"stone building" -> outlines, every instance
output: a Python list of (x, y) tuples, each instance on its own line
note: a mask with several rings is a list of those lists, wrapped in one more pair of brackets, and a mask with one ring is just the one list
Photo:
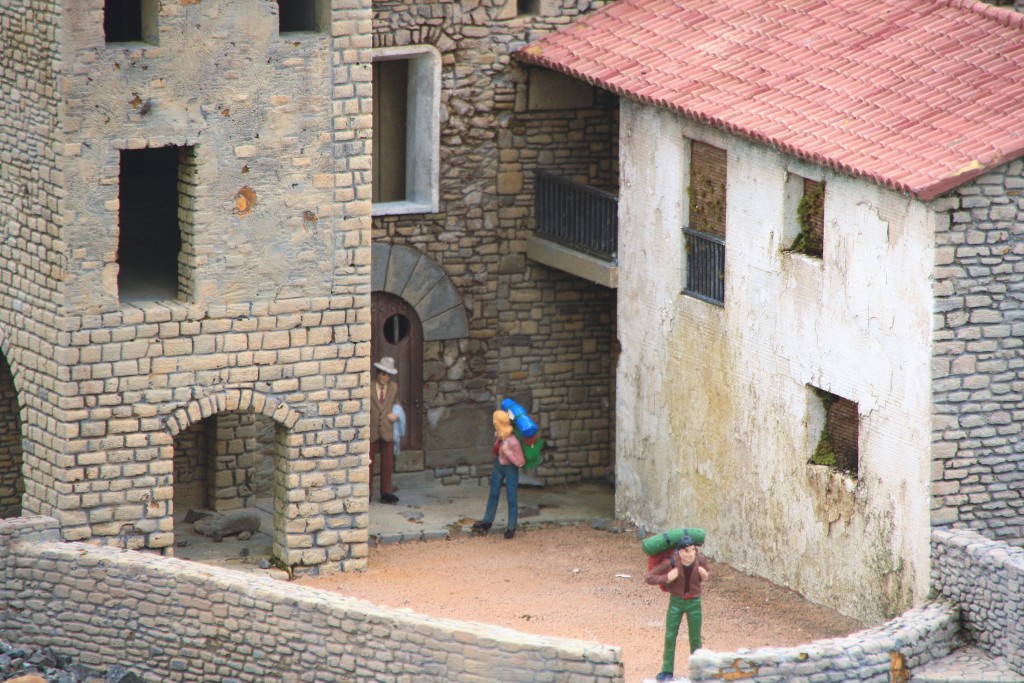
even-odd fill
[(32, 512), (56, 517), (64, 538), (170, 551), (174, 543), (174, 502), (228, 509), (250, 504), (256, 479), (253, 446), (257, 426), (271, 425), (275, 508), (274, 555), (287, 566), (365, 567), (367, 532), (365, 413), (369, 359), (371, 60), (366, 32), (371, 18), (370, 2), (280, 3), (259, 0), (174, 2), (111, 0), (29, 0), (0, 7), (3, 103), (0, 107), (0, 211), (3, 233), (0, 317), (5, 431), (0, 480), (5, 515)]
[(616, 298), (605, 277), (580, 277), (544, 265), (552, 248), (530, 243), (536, 173), (545, 171), (616, 192), (617, 99), (603, 91), (543, 73), (532, 81), (512, 51), (604, 3), (585, 0), (384, 1), (356, 0), (84, 0), (33, 0), (1, 7), (0, 206), (4, 234), (0, 291), (0, 514), (39, 513), (57, 518), (64, 538), (173, 552), (176, 514), (191, 506), (225, 511), (251, 505), (264, 487), (274, 496), (274, 555), (287, 566), (356, 569), (365, 566), (368, 535), (366, 415), (370, 362), (381, 355), (395, 355), (410, 424), (398, 469), (430, 471), (445, 483), (487, 477), (490, 460), (490, 413), (506, 395), (514, 397), (539, 420), (547, 445), (543, 464), (531, 473), (548, 485), (605, 475), (612, 461)]
[(604, 476), (611, 462), (616, 331), (614, 289), (527, 258), (527, 248), (533, 232), (534, 186), (538, 171), (553, 173), (616, 192), (617, 97), (574, 80), (542, 72), (539, 84), (510, 55), (529, 38), (568, 24), (599, 3), (580, 0), (441, 2), (382, 0), (373, 3), (374, 100), (373, 355), (397, 357), (403, 405), (413, 406), (409, 436), (397, 465), (401, 469), (427, 469), (446, 482), (485, 477), (490, 473), (492, 429), (489, 415), (506, 395), (514, 398), (537, 418), (545, 440), (544, 463), (531, 474), (550, 484)]
[(654, 0), (622, 0), (518, 51), (518, 59), (584, 80), (620, 96), (617, 298), (616, 511), (648, 528), (705, 527), (713, 557), (799, 591), (810, 599), (875, 624), (924, 601), (930, 592), (932, 528), (972, 528), (997, 541), (1024, 545), (1024, 381), (1024, 144), (1024, 15), (985, 4), (952, 0), (873, 0), (848, 6), (754, 1), (665, 3)]

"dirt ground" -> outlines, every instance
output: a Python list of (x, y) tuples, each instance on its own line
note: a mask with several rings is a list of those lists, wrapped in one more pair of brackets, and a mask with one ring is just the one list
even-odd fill
[[(451, 540), (388, 545), (372, 548), (366, 573), (299, 579), (296, 583), (333, 591), (389, 607), (404, 608), (435, 617), (490, 623), (530, 633), (599, 642), (621, 647), (627, 683), (652, 679), (660, 670), (667, 594), (643, 582), (647, 563), (635, 534), (603, 531), (583, 526), (520, 530), (514, 539), (506, 540), (497, 526), (488, 537), (459, 536)], [(803, 599), (799, 594), (712, 561), (703, 599), (703, 646), (720, 651), (769, 646), (791, 646), (823, 638), (843, 636), (862, 628), (861, 623)], [(678, 677), (687, 673), (688, 649), (684, 624), (680, 632), (675, 671)]]

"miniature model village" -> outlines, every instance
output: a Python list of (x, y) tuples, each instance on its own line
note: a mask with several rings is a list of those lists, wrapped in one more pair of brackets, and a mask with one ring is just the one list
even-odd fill
[[(479, 487), (478, 509), (464, 511), (471, 531), (517, 540), (520, 490), (613, 481), (615, 517), (639, 530), (650, 583), (668, 591), (662, 681), (687, 674), (672, 663), (684, 631), (692, 681), (736, 674), (701, 645), (701, 586), (712, 558), (881, 630), (848, 647), (891, 636), (858, 670), (901, 681), (940, 661), (1024, 678), (1024, 398), (1024, 3), (1005, 0), (268, 0), (23, 0), (0, 5), (0, 515), (3, 640), (42, 639), (23, 605), (60, 612), (80, 586), (50, 584), (39, 574), (72, 546), (84, 553), (130, 552), (157, 577), (194, 532), (213, 538), (264, 533), (269, 565), (291, 577), (360, 572), (372, 567), (375, 507), (401, 505), (401, 474), (433, 487)], [(137, 656), (177, 680), (260, 680), (285, 668), (239, 674), (248, 644), (227, 655), (199, 641)], [(423, 644), (400, 665), (429, 680), (473, 680), (475, 667), (499, 667), (473, 646), (453, 663)], [(821, 650), (796, 674), (782, 655), (749, 661), (736, 677), (820, 676), (841, 681), (842, 658)], [(539, 646), (552, 670), (617, 681), (615, 656)], [(402, 680), (385, 655), (344, 659), (345, 680)], [(322, 648), (371, 648), (358, 630)], [(524, 674), (517, 661), (483, 676), (511, 681)], [(84, 631), (122, 639), (97, 613)], [(70, 629), (59, 634), (70, 650), (90, 648)], [(160, 626), (160, 633), (187, 632), (183, 621)], [(388, 625), (396, 638), (420, 627)], [(29, 597), (46, 586), (52, 602)]]

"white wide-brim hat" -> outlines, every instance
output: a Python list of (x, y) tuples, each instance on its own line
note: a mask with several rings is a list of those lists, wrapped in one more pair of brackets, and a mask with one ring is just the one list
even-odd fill
[(396, 375), (398, 371), (397, 370), (394, 359), (390, 357), (382, 357), (380, 361), (374, 363), (374, 367), (390, 375)]

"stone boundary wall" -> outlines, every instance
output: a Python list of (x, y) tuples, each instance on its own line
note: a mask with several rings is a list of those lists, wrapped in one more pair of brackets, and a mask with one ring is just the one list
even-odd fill
[(560, 683), (623, 682), (620, 648), (594, 643), (530, 635), (488, 625), (430, 618), (405, 610), (384, 609), (362, 601), (271, 579), (149, 554), (61, 541), (56, 520), (44, 517), (26, 517), (0, 521), (0, 638), (37, 647), (52, 646), (56, 651), (92, 667), (119, 662), (149, 681), (245, 681), (446, 682)]
[(879, 627), (858, 632), (847, 637), (816, 641), (799, 647), (781, 648), (765, 648), (724, 653), (702, 650), (690, 656), (690, 679), (695, 683), (699, 681), (740, 680), (753, 683), (847, 682), (852, 681), (886, 683), (908, 679), (899, 677), (902, 671), (909, 671), (945, 656), (959, 644), (959, 609), (948, 601), (935, 601), (909, 611)]
[(1024, 675), (1024, 570), (1024, 548), (1013, 547), (1003, 542), (990, 540), (972, 530), (937, 530), (932, 531), (932, 557), (931, 582), (934, 589), (961, 606), (961, 622), (965, 631), (980, 647), (991, 655), (1004, 658), (1015, 672)]
[(1024, 675), (1024, 594), (1024, 549), (989, 539), (972, 530), (936, 530), (932, 532), (931, 587), (942, 598), (909, 611), (879, 627), (862, 631), (843, 638), (818, 641), (800, 647), (745, 650), (729, 653), (701, 651), (690, 657), (690, 679), (695, 682), (740, 679), (757, 683), (858, 680), (885, 683), (899, 679), (897, 667), (911, 671), (946, 655), (959, 645), (961, 632), (992, 656), (1004, 658), (1016, 673)]

